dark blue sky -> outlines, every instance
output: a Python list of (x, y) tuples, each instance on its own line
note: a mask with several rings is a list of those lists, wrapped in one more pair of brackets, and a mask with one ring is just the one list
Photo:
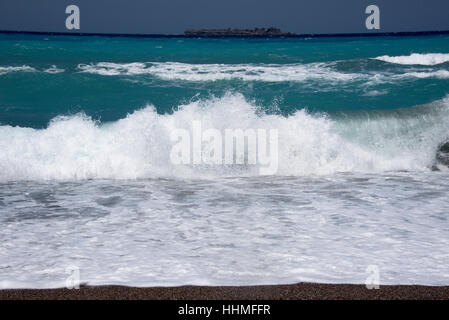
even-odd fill
[(0, 0), (0, 30), (70, 32), (65, 27), (65, 7), (71, 4), (79, 5), (81, 13), (81, 29), (71, 32), (169, 34), (181, 34), (188, 28), (246, 28), (275, 26), (283, 30), (300, 34), (319, 33), (350, 33), (368, 32), (365, 27), (365, 8), (372, 4), (379, 5), (381, 12), (381, 32), (449, 30), (449, 0), (346, 0), (342, 1), (330, 0), (195, 0), (42, 0), (38, 1), (22, 0)]

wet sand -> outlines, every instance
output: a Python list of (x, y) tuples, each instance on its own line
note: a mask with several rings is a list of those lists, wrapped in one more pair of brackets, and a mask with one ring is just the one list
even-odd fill
[(142, 288), (118, 286), (98, 286), (94, 287), (84, 286), (79, 289), (16, 289), (0, 290), (0, 300), (10, 299), (17, 300), (52, 300), (56, 299), (69, 300), (143, 300), (276, 300), (391, 300), (434, 300), (449, 299), (449, 286), (440, 287), (409, 285), (382, 286), (378, 289), (368, 290), (365, 285), (328, 284), (298, 283), (291, 285), (239, 286), (208, 287), (200, 286), (165, 287), (156, 287)]

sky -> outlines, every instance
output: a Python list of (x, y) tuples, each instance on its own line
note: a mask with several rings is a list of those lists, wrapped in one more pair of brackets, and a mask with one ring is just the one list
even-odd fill
[[(285, 32), (291, 32), (299, 34), (326, 33), (361, 33), (365, 32), (432, 31), (449, 30), (449, 0), (345, 0), (341, 1), (331, 0), (162, 0), (42, 0), (38, 1), (20, 0), (0, 0), (0, 30), (15, 31), (67, 32), (140, 34), (182, 34), (186, 29), (215, 28), (233, 28), (276, 27)], [(367, 5), (377, 5), (380, 9), (380, 30), (366, 30), (365, 21), (368, 16), (365, 12)], [(67, 30), (65, 22), (68, 15), (64, 11), (68, 5), (77, 5), (80, 10), (80, 30)]]

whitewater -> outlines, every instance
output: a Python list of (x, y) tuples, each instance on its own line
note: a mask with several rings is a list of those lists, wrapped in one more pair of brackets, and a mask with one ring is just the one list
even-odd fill
[[(257, 105), (252, 104), (239, 94), (229, 94), (221, 98), (195, 102), (181, 106), (172, 115), (158, 115), (153, 106), (147, 106), (113, 123), (100, 123), (82, 114), (55, 117), (46, 129), (40, 129), (0, 126), (0, 150), (0, 181), (115, 179), (140, 179), (169, 176), (186, 178), (200, 177), (250, 176), (259, 174), (256, 165), (214, 166), (174, 165), (170, 159), (170, 153), (174, 144), (169, 138), (173, 130), (181, 128), (191, 132), (193, 122), (198, 121), (205, 130), (209, 128), (224, 132), (225, 128), (254, 129), (276, 129), (279, 133), (278, 168), (277, 175), (295, 176), (326, 175), (343, 172), (429, 171), (436, 163), (436, 156), (439, 146), (448, 140), (449, 118), (448, 114), (449, 102), (448, 98), (423, 106), (418, 106), (411, 109), (380, 113), (355, 114), (351, 117), (333, 119), (326, 115), (311, 115), (302, 109), (289, 116), (259, 114)], [(207, 150), (209, 145), (203, 144), (202, 149)]]

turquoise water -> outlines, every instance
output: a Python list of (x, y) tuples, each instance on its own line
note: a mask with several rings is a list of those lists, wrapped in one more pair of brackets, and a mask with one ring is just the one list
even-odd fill
[[(269, 112), (276, 112), (286, 115), (303, 108), (316, 112), (334, 112), (352, 110), (392, 109), (429, 103), (442, 98), (448, 93), (449, 79), (448, 75), (432, 76), (429, 72), (449, 69), (449, 62), (432, 66), (394, 64), (373, 59), (379, 56), (407, 56), (413, 53), (449, 53), (449, 39), (448, 35), (413, 37), (338, 38), (294, 39), (195, 39), (173, 38), (85, 37), (28, 35), (4, 35), (0, 36), (0, 68), (26, 66), (34, 68), (35, 72), (2, 72), (0, 79), (0, 123), (37, 128), (45, 128), (52, 117), (82, 112), (102, 121), (115, 121), (148, 104), (154, 105), (160, 114), (170, 113), (181, 105), (197, 100), (223, 96), (228, 92), (237, 92)], [(145, 63), (139, 72), (127, 74), (125, 69), (113, 77), (94, 73), (81, 72), (79, 65), (95, 65), (102, 62), (112, 62), (116, 64)], [(240, 68), (241, 72), (233, 77), (226, 78), (232, 71), (208, 68), (206, 64), (223, 64)], [(171, 62), (186, 64), (187, 70), (180, 66), (160, 65), (160, 72), (166, 72), (163, 76), (150, 70), (152, 63), (166, 63)], [(260, 72), (257, 65), (293, 66), (287, 70)], [(44, 72), (53, 67), (63, 70), (59, 73)], [(206, 66), (200, 71), (189, 70), (199, 64)], [(409, 74), (426, 72), (429, 76), (417, 77)], [(255, 76), (249, 80), (238, 75)], [(222, 71), (222, 77), (210, 75)], [(298, 64), (304, 70), (294, 70)], [(314, 73), (321, 73), (321, 77), (313, 77)], [(354, 76), (352, 80), (344, 78)]]
[[(298, 282), (365, 283), (376, 269), (380, 284), (449, 284), (449, 36), (289, 39), (208, 39), (52, 36), (1, 34), (0, 47), (0, 288), (34, 288), (63, 287), (73, 270), (79, 270), (82, 283), (97, 285), (165, 286), (170, 285), (246, 285), (292, 283)], [(262, 175), (258, 163), (208, 164), (175, 163), (171, 157), (173, 132), (180, 128), (192, 133), (195, 122), (207, 129), (275, 130), (279, 136), (276, 149), (277, 171), (270, 175)], [(199, 154), (210, 152), (211, 140), (204, 140)]]

